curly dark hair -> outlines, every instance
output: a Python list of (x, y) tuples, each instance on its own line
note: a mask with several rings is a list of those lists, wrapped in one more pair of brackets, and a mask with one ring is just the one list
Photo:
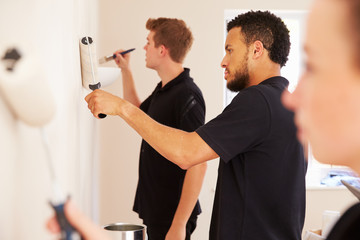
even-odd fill
[(287, 62), (291, 44), (290, 41), (289, 31), (283, 21), (278, 17), (268, 11), (251, 11), (239, 15), (228, 23), (227, 28), (228, 33), (232, 28), (241, 27), (241, 32), (243, 35), (248, 46), (252, 43), (258, 40), (262, 42), (264, 48), (268, 50), (270, 59), (274, 62), (280, 64), (281, 67), (285, 66), (286, 62)]

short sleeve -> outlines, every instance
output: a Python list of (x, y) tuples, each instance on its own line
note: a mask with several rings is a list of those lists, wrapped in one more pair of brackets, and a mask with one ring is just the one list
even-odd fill
[(226, 162), (227, 162), (239, 154), (249, 151), (254, 147), (262, 142), (269, 132), (270, 126), (270, 111), (266, 100), (264, 96), (260, 91), (253, 87), (250, 87), (238, 93), (238, 94), (233, 100), (224, 110), (221, 114), (198, 129), (196, 131), (203, 140)]
[(205, 121), (205, 104), (203, 100), (204, 99), (197, 98), (193, 95), (190, 95), (187, 100), (186, 103), (183, 107), (180, 114), (180, 129), (190, 132), (190, 131), (194, 131), (199, 127), (203, 125)]

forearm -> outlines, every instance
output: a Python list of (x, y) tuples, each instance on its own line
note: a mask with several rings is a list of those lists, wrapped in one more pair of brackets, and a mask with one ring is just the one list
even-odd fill
[(141, 103), (136, 90), (134, 81), (132, 73), (130, 69), (129, 68), (125, 68), (121, 70), (122, 75), (123, 95), (124, 99), (128, 101), (137, 107), (139, 107)]
[(134, 130), (138, 132), (141, 137), (147, 142), (158, 152), (163, 156), (174, 163), (178, 165), (182, 168), (186, 168), (191, 164), (184, 163), (183, 158), (184, 151), (187, 147), (185, 142), (188, 137), (189, 133), (181, 130), (171, 128), (156, 122), (152, 119), (146, 114), (139, 109), (128, 103), (129, 102), (122, 101), (120, 111), (118, 115), (126, 121)]
[(177, 129), (168, 127), (155, 121), (142, 111), (130, 104), (122, 100), (120, 110), (118, 115), (124, 119), (129, 125), (141, 135), (143, 139), (147, 142), (158, 152), (167, 159), (184, 169), (185, 169), (210, 159), (207, 155), (203, 154), (201, 147), (193, 147), (201, 144), (196, 143), (201, 138), (194, 132), (187, 132)]
[(202, 139), (196, 132), (187, 132), (169, 127), (161, 124), (155, 121), (137, 107), (127, 101), (97, 88), (84, 99), (88, 102), (88, 107), (96, 118), (101, 113), (109, 115), (117, 115), (124, 119), (132, 128), (140, 134), (145, 141), (153, 147), (156, 151), (169, 160), (184, 169), (186, 169), (192, 166), (219, 157)]
[(172, 223), (174, 225), (179, 225), (185, 227), (187, 222), (191, 215), (196, 203), (200, 193), (206, 171), (207, 166), (206, 162), (192, 167), (188, 169), (184, 180), (181, 197), (175, 214)]

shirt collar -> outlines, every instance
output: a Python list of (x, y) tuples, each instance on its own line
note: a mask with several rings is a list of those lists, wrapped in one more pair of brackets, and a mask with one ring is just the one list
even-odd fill
[(276, 77), (272, 77), (265, 80), (260, 83), (260, 84), (279, 85), (283, 88), (287, 88), (289, 85), (289, 81), (285, 78), (281, 76), (274, 76)]
[(190, 69), (186, 68), (185, 67), (183, 72), (182, 72), (176, 77), (172, 80), (167, 83), (163, 88), (162, 86), (162, 82), (159, 82), (156, 88), (159, 90), (157, 91), (165, 91), (170, 88), (176, 85), (185, 79), (190, 78), (190, 73), (189, 75)]

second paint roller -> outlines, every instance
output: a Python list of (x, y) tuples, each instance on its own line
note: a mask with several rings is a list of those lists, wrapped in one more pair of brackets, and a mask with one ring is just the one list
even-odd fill
[[(80, 41), (80, 58), (81, 66), (82, 84), (84, 87), (93, 91), (100, 88), (101, 87), (101, 83), (97, 80), (97, 63), (96, 50), (95, 45), (92, 38), (90, 37), (83, 37)], [(105, 118), (107, 114), (103, 114), (101, 113), (97, 116), (100, 118)]]

